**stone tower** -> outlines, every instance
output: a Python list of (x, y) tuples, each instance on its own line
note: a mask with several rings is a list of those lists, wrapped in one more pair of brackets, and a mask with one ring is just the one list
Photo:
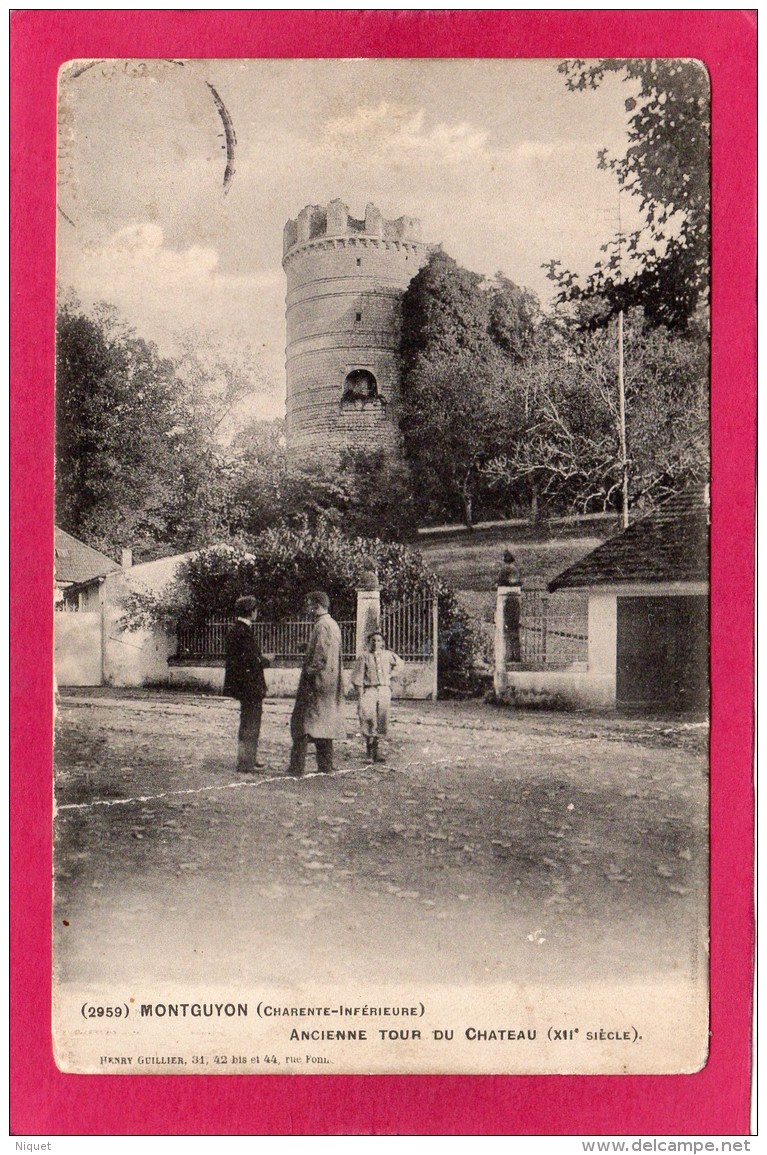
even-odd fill
[(287, 385), (287, 452), (293, 461), (335, 456), (345, 448), (382, 449), (395, 456), (401, 451), (398, 418), (400, 384), (398, 358), (402, 294), (428, 257), (429, 247), (420, 241), (420, 221), (407, 217), (387, 221), (373, 204), (367, 204), (364, 220), (353, 219), (340, 199), (323, 206), (307, 206), (284, 226), (283, 263), (287, 278), (287, 332), (286, 355)]

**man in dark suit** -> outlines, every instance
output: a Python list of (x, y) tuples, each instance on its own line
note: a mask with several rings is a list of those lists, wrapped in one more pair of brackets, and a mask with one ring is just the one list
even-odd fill
[(251, 773), (265, 765), (257, 759), (262, 714), (263, 700), (267, 690), (264, 669), (270, 665), (274, 655), (263, 655), (255, 639), (253, 627), (258, 614), (256, 599), (250, 595), (237, 598), (235, 605), (237, 620), (229, 630), (226, 641), (226, 663), (223, 693), (240, 701), (241, 708), (238, 741), (237, 771), (241, 773)]

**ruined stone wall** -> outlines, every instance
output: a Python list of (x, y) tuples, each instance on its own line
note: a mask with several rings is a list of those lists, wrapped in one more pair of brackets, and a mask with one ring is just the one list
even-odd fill
[[(420, 241), (420, 223), (409, 217), (387, 222), (375, 206), (367, 205), (364, 221), (351, 218), (344, 203), (335, 200), (327, 206), (308, 206), (285, 226), (283, 264), (287, 278), (287, 450), (294, 462), (335, 455), (345, 448), (384, 449), (395, 456), (400, 450), (398, 418), (400, 384), (398, 360), (402, 296), (410, 281), (426, 261), (430, 249)], [(350, 396), (347, 386), (349, 375), (361, 371), (375, 383), (375, 396)]]

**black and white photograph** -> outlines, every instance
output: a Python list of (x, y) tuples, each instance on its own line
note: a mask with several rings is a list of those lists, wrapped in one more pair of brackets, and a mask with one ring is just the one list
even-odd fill
[(708, 1059), (710, 94), (706, 67), (689, 59), (78, 59), (59, 72), (57, 207), (53, 1036), (59, 1070), (87, 1074), (675, 1074), (699, 1071)]

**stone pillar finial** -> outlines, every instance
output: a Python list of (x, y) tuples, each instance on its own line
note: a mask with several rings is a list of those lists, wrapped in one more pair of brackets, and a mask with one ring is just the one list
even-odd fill
[(367, 558), (363, 560), (363, 571), (360, 577), (358, 585), (358, 589), (367, 590), (377, 590), (380, 588), (376, 564), (374, 558)]

